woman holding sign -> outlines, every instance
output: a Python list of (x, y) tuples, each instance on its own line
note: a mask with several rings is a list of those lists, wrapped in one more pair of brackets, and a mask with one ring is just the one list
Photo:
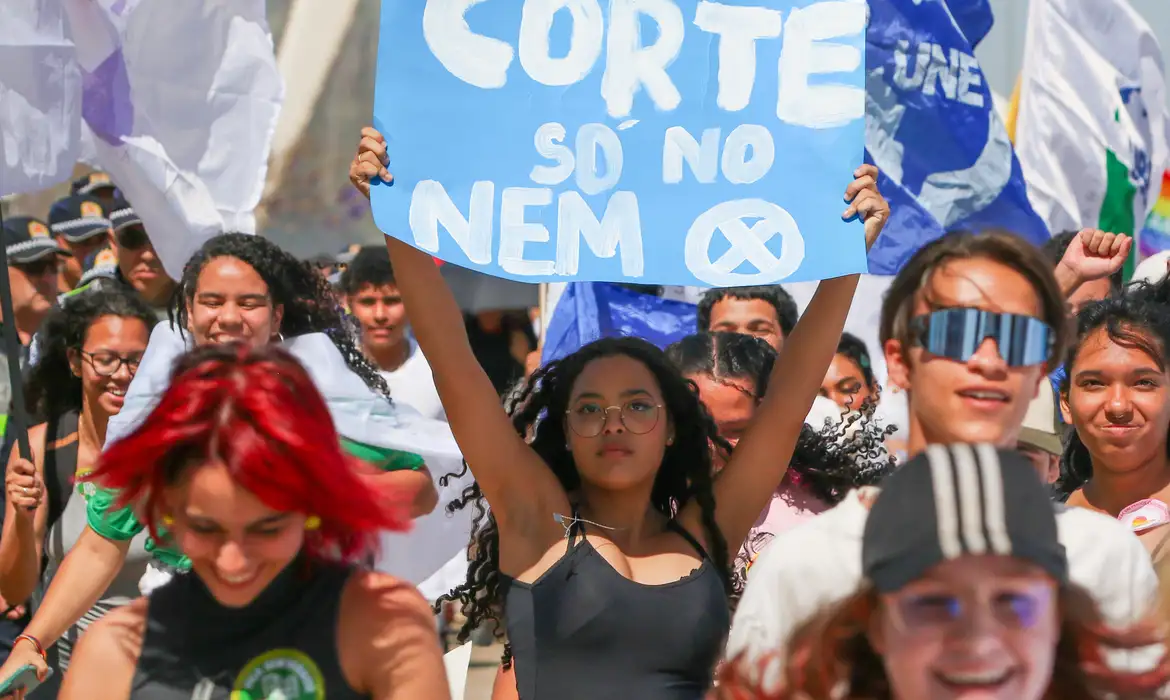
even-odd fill
[[(635, 338), (603, 339), (537, 371), (505, 410), (470, 350), (459, 307), (429, 255), (389, 237), (387, 244), (413, 330), (430, 363), (451, 427), (477, 482), (455, 508), (486, 498), (492, 510), (477, 520), (468, 582), (449, 595), (460, 602), (468, 621), (461, 634), (506, 615), (520, 699), (530, 700), (626, 697), (642, 700), (697, 700), (705, 693), (728, 630), (732, 557), (783, 478), (808, 412), (836, 348), (858, 279), (857, 275), (824, 281), (782, 351), (755, 419), (718, 476), (713, 478), (712, 444), (725, 456), (730, 450), (692, 387), (657, 348)], [(876, 189), (877, 169), (863, 165), (847, 189), (845, 218), (863, 219), (867, 246), (873, 243), (888, 217), (888, 205)], [(391, 180), (384, 138), (376, 130), (366, 128), (350, 172), (352, 183), (368, 195), (372, 179)]]

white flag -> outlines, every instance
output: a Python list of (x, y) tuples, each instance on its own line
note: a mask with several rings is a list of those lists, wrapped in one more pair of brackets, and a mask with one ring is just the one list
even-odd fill
[(255, 232), (254, 210), (262, 193), (269, 154), (283, 93), (263, 0), (63, 0), (83, 79), (82, 114), (93, 135), (97, 161), (110, 175), (143, 220), (155, 248), (169, 275), (178, 278), (187, 259), (206, 239), (225, 231)]
[(1170, 155), (1170, 118), (1167, 114), (1163, 54), (1148, 24), (1123, 0), (1031, 0), (1020, 91), (1015, 146), (1028, 186), (1029, 200), (1054, 233), (1091, 226), (1134, 235), (1141, 228), (1159, 193), (1159, 179)]
[(59, 0), (3, 0), (0, 4), (0, 195), (16, 194), (44, 189), (70, 178), (78, 155), (81, 102), (81, 76), (75, 61), (73, 44), (67, 37), (66, 25)]

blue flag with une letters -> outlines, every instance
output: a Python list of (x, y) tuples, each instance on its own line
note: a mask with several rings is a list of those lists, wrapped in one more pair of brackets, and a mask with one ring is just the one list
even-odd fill
[(949, 231), (1003, 228), (1041, 245), (1050, 235), (1028, 200), (1022, 171), (972, 49), (991, 29), (993, 19), (988, 0), (954, 0), (926, 2), (919, 0), (870, 0), (871, 18), (867, 33), (867, 160), (880, 168), (879, 188), (891, 204), (891, 219), (869, 255), (869, 271), (874, 274), (894, 274), (919, 248)]
[(860, 223), (842, 221), (844, 191), (864, 157), (865, 0), (742, 0), (733, 4), (698, 0), (560, 0), (383, 0), (373, 125), (386, 136), (395, 184), (372, 188), (373, 219), (382, 231), (461, 267), (524, 282), (606, 281), (664, 285), (733, 286), (820, 279), (865, 271), (864, 234)]

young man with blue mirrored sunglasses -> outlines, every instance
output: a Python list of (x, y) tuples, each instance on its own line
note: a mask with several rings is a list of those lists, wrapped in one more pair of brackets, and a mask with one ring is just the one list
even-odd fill
[[(921, 249), (898, 274), (884, 299), (880, 334), (892, 384), (907, 392), (909, 409), (908, 450), (912, 457), (930, 444), (985, 443), (1015, 449), (1028, 408), (1046, 379), (1047, 368), (1057, 365), (1069, 336), (1065, 298), (1049, 264), (1032, 244), (1007, 233), (951, 234)], [(841, 504), (806, 523), (778, 535), (756, 559), (737, 610), (726, 651), (729, 658), (741, 653), (757, 660), (782, 649), (799, 625), (823, 608), (849, 597), (862, 585), (861, 539), (876, 488), (851, 492)], [(1115, 520), (1099, 514), (1058, 506), (1057, 523), (1069, 558), (1071, 580), (1091, 591), (1110, 622), (1125, 625), (1146, 613), (1158, 583), (1142, 544)]]

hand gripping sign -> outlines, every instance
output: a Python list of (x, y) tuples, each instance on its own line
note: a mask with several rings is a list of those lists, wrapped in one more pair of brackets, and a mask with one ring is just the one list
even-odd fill
[(381, 230), (449, 262), (518, 281), (626, 281), (652, 284), (726, 286), (821, 279), (865, 270), (864, 233), (859, 222), (842, 222), (843, 193), (862, 157), (864, 142), (864, 53), (867, 10), (864, 0), (531, 0), (383, 0), (373, 125), (386, 136), (395, 183), (372, 191), (373, 213)]

